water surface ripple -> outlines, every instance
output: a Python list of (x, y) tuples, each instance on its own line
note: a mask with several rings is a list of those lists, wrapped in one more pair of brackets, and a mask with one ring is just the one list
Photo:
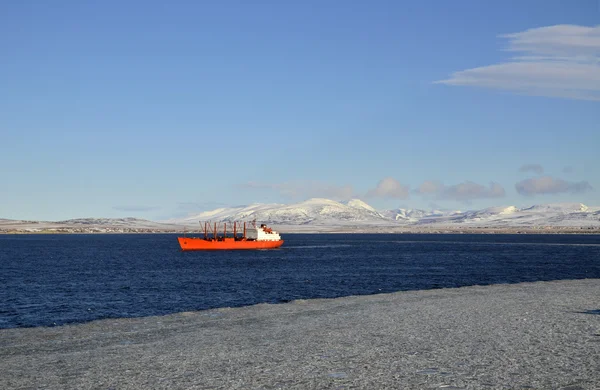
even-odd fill
[(146, 316), (221, 307), (233, 307), (262, 303), (276, 303), (299, 299), (322, 298), (422, 289), (566, 279), (600, 278), (600, 235), (475, 235), (463, 234), (441, 235), (415, 234), (286, 234), (284, 247), (276, 250), (209, 252), (180, 252), (175, 234), (142, 234), (100, 235), (0, 235), (0, 328), (48, 326), (106, 318)]

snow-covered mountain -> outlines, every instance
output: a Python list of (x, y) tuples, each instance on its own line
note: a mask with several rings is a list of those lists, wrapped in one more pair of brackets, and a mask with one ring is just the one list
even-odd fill
[(108, 233), (131, 232), (143, 233), (152, 232), (176, 232), (182, 229), (181, 225), (163, 223), (142, 219), (129, 217), (127, 218), (82, 218), (59, 221), (36, 221), (0, 219), (0, 234), (6, 232), (53, 233)]
[(341, 202), (320, 198), (314, 198), (302, 202), (291, 204), (258, 204), (217, 209), (198, 213), (184, 218), (162, 221), (152, 221), (134, 218), (82, 218), (54, 222), (50, 221), (27, 221), (0, 219), (0, 232), (63, 232), (67, 233), (122, 232), (179, 232), (186, 228), (198, 229), (199, 223), (207, 221), (216, 222), (249, 221), (254, 220), (272, 225), (278, 230), (289, 232), (340, 231), (433, 231), (469, 231), (481, 229), (536, 229), (550, 228), (559, 231), (579, 231), (583, 229), (600, 232), (600, 207), (591, 207), (578, 203), (559, 203), (535, 205), (523, 208), (513, 206), (501, 207), (492, 207), (480, 210), (459, 211), (407, 209), (377, 210), (363, 201), (355, 199), (345, 202)]
[(144, 219), (129, 217), (124, 218), (81, 218), (58, 221), (55, 224), (76, 227), (88, 227), (86, 226), (101, 227), (126, 228), (146, 228), (150, 229), (154, 228), (159, 229), (165, 227), (164, 224)]
[(409, 209), (399, 208), (397, 209), (387, 210), (381, 211), (381, 214), (390, 219), (401, 222), (416, 222), (424, 218), (442, 217), (462, 213), (459, 211), (435, 210), (428, 211), (419, 209)]
[(433, 224), (439, 226), (460, 226), (483, 227), (567, 227), (600, 227), (600, 207), (588, 207), (582, 204), (558, 203), (552, 204), (536, 205), (520, 209), (514, 206), (504, 207), (494, 207), (445, 216), (429, 218), (425, 216), (415, 224)]
[(343, 203), (321, 198), (314, 198), (299, 203), (287, 205), (283, 204), (256, 204), (231, 208), (223, 208), (204, 212), (181, 219), (166, 221), (170, 223), (189, 224), (196, 224), (200, 221), (231, 221), (254, 220), (271, 224), (302, 225), (308, 224), (315, 225), (343, 225), (350, 222), (375, 223), (389, 222), (388, 219), (366, 203), (356, 199)]
[(358, 210), (367, 210), (373, 213), (377, 213), (377, 210), (363, 201), (359, 199), (352, 199), (350, 200), (345, 202), (341, 202), (341, 203)]
[(459, 211), (404, 209), (383, 210), (379, 211), (361, 200), (355, 199), (345, 202), (341, 202), (320, 198), (314, 198), (302, 202), (291, 204), (257, 204), (207, 211), (181, 219), (165, 221), (172, 224), (189, 225), (197, 225), (199, 221), (246, 221), (255, 219), (272, 225), (343, 226), (392, 226), (475, 227), (495, 227), (499, 228), (522, 227), (589, 227), (600, 228), (600, 207), (588, 207), (579, 203), (561, 203), (537, 205), (520, 209), (514, 206), (485, 208), (481, 210)]
[(62, 224), (85, 225), (129, 225), (143, 223), (147, 222), (149, 223), (152, 221), (130, 217), (125, 218), (80, 218), (58, 221), (56, 222)]
[(538, 212), (555, 212), (564, 213), (581, 212), (585, 212), (589, 210), (589, 207), (581, 203), (556, 203), (552, 204), (535, 205), (527, 208), (521, 209), (525, 211)]

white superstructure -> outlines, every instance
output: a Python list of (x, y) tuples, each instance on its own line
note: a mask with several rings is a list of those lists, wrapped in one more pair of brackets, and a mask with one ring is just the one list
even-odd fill
[(264, 224), (259, 227), (251, 226), (246, 229), (246, 239), (253, 239), (259, 241), (277, 241), (281, 240), (280, 235), (275, 231), (269, 228)]

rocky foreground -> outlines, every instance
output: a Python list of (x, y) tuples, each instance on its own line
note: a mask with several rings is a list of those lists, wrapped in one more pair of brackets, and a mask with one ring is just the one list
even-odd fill
[(600, 389), (600, 279), (583, 280), (529, 283), (418, 291), (323, 300), (297, 301), (285, 304), (229, 308), (134, 319), (108, 319), (84, 324), (49, 328), (6, 329), (0, 331), (0, 389), (38, 388), (61, 389), (291, 389), (353, 388), (366, 389), (395, 388), (426, 389)]

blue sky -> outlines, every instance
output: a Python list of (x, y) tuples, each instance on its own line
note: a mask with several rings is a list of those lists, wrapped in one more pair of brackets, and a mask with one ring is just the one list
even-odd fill
[(2, 2), (0, 10), (0, 218), (57, 220), (80, 217), (133, 217), (164, 219), (227, 205), (276, 202), (289, 203), (315, 196), (342, 200), (357, 196), (377, 208), (399, 207), (469, 209), (500, 205), (524, 206), (555, 202), (581, 202), (600, 207), (600, 3), (596, 0), (485, 1), (238, 1), (108, 1)]

